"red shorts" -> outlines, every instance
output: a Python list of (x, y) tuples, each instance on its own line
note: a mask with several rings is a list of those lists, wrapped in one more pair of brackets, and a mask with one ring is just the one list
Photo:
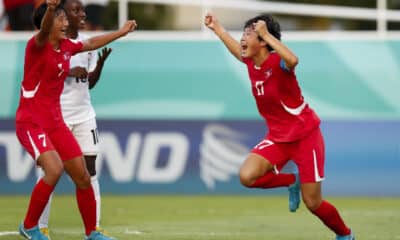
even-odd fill
[(34, 160), (37, 160), (42, 153), (52, 150), (55, 150), (60, 156), (61, 160), (65, 161), (80, 156), (82, 156), (82, 152), (77, 142), (71, 132), (66, 125), (53, 129), (52, 131), (46, 132), (39, 126), (35, 124), (31, 123), (20, 123), (16, 122), (16, 134), (18, 139), (26, 151), (31, 155)]
[(323, 137), (319, 127), (313, 131), (306, 137), (300, 140), (294, 142), (284, 143), (273, 142), (273, 141), (267, 138), (263, 140), (253, 148), (251, 152), (260, 155), (271, 163), (276, 169), (279, 172), (289, 160), (293, 160), (296, 164), (298, 168), (301, 183), (313, 183), (322, 181), (324, 178), (324, 170), (325, 150)]

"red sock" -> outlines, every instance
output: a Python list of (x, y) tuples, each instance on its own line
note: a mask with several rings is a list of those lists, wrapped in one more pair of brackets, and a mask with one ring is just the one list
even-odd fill
[(90, 235), (91, 232), (96, 230), (96, 203), (94, 193), (92, 186), (91, 186), (86, 189), (76, 189), (76, 196), (79, 210), (84, 223), (85, 228), (85, 232), (87, 236)]
[(343, 236), (348, 235), (352, 232), (351, 231), (345, 224), (336, 208), (328, 202), (324, 200), (321, 204), (313, 213), (315, 215), (329, 228), (338, 235)]
[(295, 181), (295, 175), (293, 174), (275, 174), (272, 172), (268, 172), (263, 176), (257, 179), (255, 183), (250, 187), (253, 188), (273, 188), (287, 186), (294, 183)]
[(24, 228), (29, 229), (34, 227), (38, 225), (38, 221), (48, 201), (50, 196), (54, 189), (54, 186), (51, 186), (46, 183), (45, 183), (42, 178), (35, 186), (32, 192), (30, 201), (27, 213), (24, 222)]

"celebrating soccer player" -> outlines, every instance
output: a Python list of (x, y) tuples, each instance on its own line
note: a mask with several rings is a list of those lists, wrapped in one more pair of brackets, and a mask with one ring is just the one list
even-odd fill
[(112, 238), (103, 235), (100, 231), (96, 231), (96, 203), (95, 196), (90, 179), (90, 175), (86, 167), (82, 152), (76, 140), (63, 120), (60, 103), (60, 96), (64, 86), (64, 82), (70, 71), (70, 57), (78, 53), (97, 49), (127, 34), (135, 29), (137, 23), (133, 20), (127, 21), (123, 27), (119, 30), (82, 41), (72, 41), (67, 38), (68, 21), (65, 11), (59, 5), (61, 0), (48, 0), (34, 12), (34, 22), (39, 31), (28, 41), (25, 52), (24, 78), (22, 82), (20, 101), (16, 114), (16, 133), (19, 141), (36, 162), (44, 171), (44, 176), (34, 187), (27, 212), (24, 220), (19, 227), (20, 234), (27, 239), (36, 240), (48, 240), (48, 237), (41, 233), (38, 226), (38, 221), (46, 205), (53, 190), (64, 170), (68, 173), (76, 186), (76, 196), (78, 205), (83, 221), (87, 240), (107, 240)]
[[(269, 130), (268, 134), (252, 150), (240, 169), (240, 180), (243, 185), (250, 188), (264, 188), (289, 187), (289, 210), (293, 212), (299, 207), (301, 190), (303, 200), (308, 209), (336, 234), (336, 240), (355, 240), (354, 236), (349, 228), (345, 224), (336, 208), (322, 197), (321, 184), (324, 178), (324, 143), (320, 128), (320, 119), (304, 100), (295, 75), (295, 68), (298, 63), (298, 57), (280, 41), (281, 36), (280, 25), (269, 15), (261, 15), (251, 19), (245, 23), (243, 35), (240, 42), (236, 41), (223, 27), (214, 15), (209, 13), (205, 17), (205, 25), (209, 28), (220, 38), (232, 55), (247, 66), (253, 95), (259, 112), (264, 119)], [(279, 172), (290, 159), (297, 164), (299, 174), (284, 174)]]
[[(63, 92), (61, 96), (61, 109), (64, 120), (78, 142), (84, 155), (86, 166), (91, 177), (91, 183), (95, 195), (96, 205), (96, 229), (100, 230), (101, 199), (100, 194), (100, 186), (96, 175), (95, 162), (99, 149), (99, 140), (95, 116), (95, 112), (90, 99), (89, 89), (93, 88), (99, 79), (105, 61), (111, 52), (111, 48), (103, 48), (99, 57), (96, 51), (90, 51), (77, 54), (71, 57), (70, 62), (70, 69), (67, 79), (65, 80)], [(69, 23), (66, 34), (68, 38), (80, 41), (85, 41), (88, 37), (78, 32), (80, 29), (84, 29), (85, 25), (86, 15), (83, 4), (80, 0), (62, 0), (61, 3), (65, 11)], [(49, 230), (48, 225), (50, 213), (50, 209), (52, 197), (51, 196), (39, 220), (39, 228), (43, 234), (49, 237)]]

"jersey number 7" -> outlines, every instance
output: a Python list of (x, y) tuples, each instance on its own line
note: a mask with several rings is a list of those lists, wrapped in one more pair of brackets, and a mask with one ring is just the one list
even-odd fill
[(45, 137), (47, 136), (44, 134), (40, 134), (39, 136), (38, 134), (38, 138), (39, 140), (43, 139), (42, 142), (43, 147), (46, 147), (47, 146)]

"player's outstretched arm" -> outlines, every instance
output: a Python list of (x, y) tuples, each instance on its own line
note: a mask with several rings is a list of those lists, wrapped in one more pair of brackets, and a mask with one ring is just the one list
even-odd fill
[(55, 10), (60, 3), (60, 0), (46, 0), (47, 8), (42, 20), (40, 29), (38, 33), (36, 34), (35, 39), (36, 44), (38, 47), (42, 47), (46, 42), (50, 33), (53, 23), (55, 14)]
[(135, 20), (130, 20), (126, 22), (122, 28), (116, 31), (93, 37), (83, 41), (83, 47), (81, 51), (81, 52), (93, 50), (97, 49), (104, 46), (113, 41), (128, 34), (130, 32), (134, 31), (137, 25)]
[(298, 59), (296, 55), (285, 45), (271, 34), (269, 32), (266, 25), (265, 21), (260, 20), (256, 23), (254, 23), (254, 29), (259, 36), (270, 46), (279, 54), (284, 61), (287, 68), (289, 69), (293, 69), (298, 63)]
[(97, 83), (100, 77), (104, 64), (105, 61), (108, 57), (112, 51), (112, 49), (110, 48), (105, 47), (98, 54), (98, 58), (97, 63), (95, 69), (91, 72), (89, 74), (89, 79), (88, 77), (89, 83), (89, 89), (92, 89)]
[(240, 43), (231, 36), (223, 27), (219, 22), (217, 18), (212, 14), (211, 13), (207, 13), (205, 17), (204, 24), (216, 34), (222, 41), (228, 49), (238, 60), (242, 61), (241, 52), (241, 48)]

